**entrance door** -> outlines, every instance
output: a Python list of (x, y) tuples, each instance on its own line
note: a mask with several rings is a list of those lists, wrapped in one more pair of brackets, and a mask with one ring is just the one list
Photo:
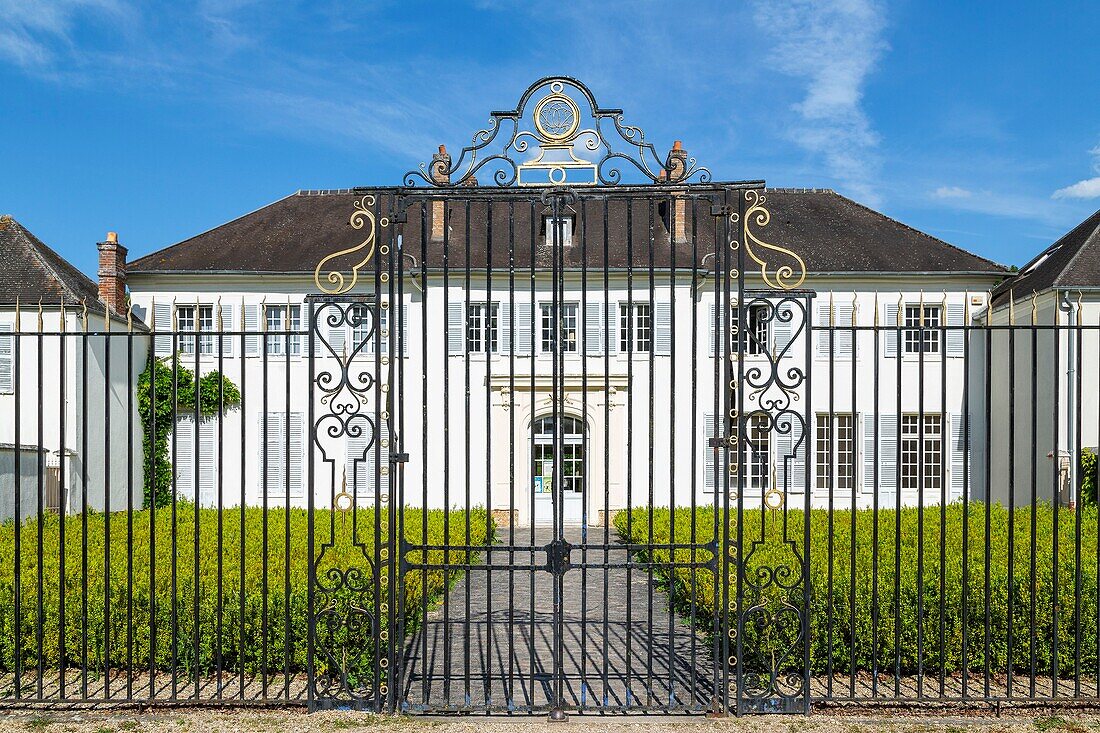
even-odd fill
[(560, 463), (562, 475), (559, 481), (554, 474), (554, 421), (552, 415), (536, 420), (532, 428), (532, 489), (534, 496), (534, 524), (553, 524), (554, 495), (560, 491), (562, 503), (562, 523), (569, 525), (583, 524), (583, 513), (585, 450), (582, 420), (570, 417), (563, 417), (562, 454)]

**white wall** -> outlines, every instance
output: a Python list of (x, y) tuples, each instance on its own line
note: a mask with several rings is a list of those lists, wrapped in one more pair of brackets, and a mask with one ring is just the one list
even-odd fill
[[(86, 495), (88, 506), (96, 510), (125, 508), (131, 491), (137, 508), (141, 506), (142, 445), (136, 400), (130, 399), (146, 360), (148, 337), (137, 332), (127, 336), (125, 323), (112, 319), (110, 336), (105, 330), (102, 316), (89, 315), (87, 337), (81, 317), (69, 309), (63, 328), (60, 310), (44, 310), (40, 329), (37, 308), (24, 308), (18, 320), (13, 307), (0, 311), (0, 341), (10, 348), (0, 348), (0, 360), (10, 359), (11, 389), (0, 389), (0, 443), (43, 448), (46, 452), (45, 466), (59, 466), (64, 506), (70, 511), (81, 511)], [(37, 507), (38, 468), (36, 460), (34, 502)], [(0, 518), (11, 516), (0, 507)], [(127, 449), (133, 439), (132, 459)]]
[[(399, 363), (403, 368), (403, 389), (393, 413), (395, 428), (403, 420), (406, 439), (400, 449), (411, 456), (404, 470), (405, 503), (428, 505), (490, 505), (497, 510), (514, 509), (521, 524), (530, 518), (529, 430), (532, 418), (550, 413), (553, 358), (535, 346), (536, 355), (517, 354), (467, 354), (444, 323), (461, 317), (467, 298), (464, 273), (457, 273), (446, 288), (441, 276), (429, 276), (426, 300), (419, 282), (405, 282), (407, 357), (390, 361), (365, 351), (353, 361), (352, 376), (382, 370), (394, 391)], [(632, 296), (622, 273), (615, 273), (605, 298), (600, 279), (582, 296), (579, 282), (567, 282), (565, 302), (616, 305), (629, 299), (665, 303), (676, 334), (663, 353), (627, 355), (616, 349), (585, 354), (584, 306), (579, 308), (580, 353), (565, 356), (565, 413), (585, 418), (590, 432), (587, 506), (592, 523), (606, 504), (612, 509), (632, 504), (711, 503), (706, 425), (714, 411), (715, 367), (711, 346), (713, 280), (693, 286), (685, 273), (670, 288), (666, 272), (650, 297), (647, 277), (634, 276)], [(932, 295), (924, 278), (823, 277), (809, 284), (817, 289), (813, 318), (827, 320), (830, 291), (838, 325), (851, 323), (851, 303), (856, 300), (855, 361), (840, 335), (831, 361), (826, 342), (797, 335), (781, 362), (781, 375), (810, 363), (811, 379), (799, 388), (791, 409), (812, 414), (856, 411), (856, 503), (862, 507), (874, 503), (871, 418), (877, 393), (880, 421), (908, 413), (944, 414), (945, 437), (943, 493), (950, 499), (961, 494), (964, 454), (960, 449), (965, 368), (962, 354), (888, 356), (888, 333), (874, 334), (876, 294), (880, 328), (889, 325), (898, 303), (944, 304), (959, 319), (983, 306), (988, 280), (946, 277)], [(194, 278), (145, 275), (131, 283), (135, 305), (146, 320), (153, 304), (220, 304), (233, 312), (223, 327), (237, 332), (221, 367), (244, 391), (245, 405), (206, 427), (206, 447), (222, 439), (222, 471), (195, 476), (203, 485), (219, 485), (222, 504), (262, 501), (262, 416), (265, 391), (268, 413), (287, 411), (287, 373), (290, 411), (302, 413), (308, 424), (309, 359), (242, 354), (248, 338), (239, 334), (243, 307), (301, 302), (313, 288), (311, 277), (205, 276)], [(552, 299), (549, 280), (516, 275), (514, 296), (509, 296), (507, 274), (494, 273), (492, 295), (475, 277), (470, 284), (469, 301), (490, 300), (525, 316), (524, 304)], [(318, 505), (326, 505), (343, 480), (348, 440), (343, 434), (331, 438), (321, 429), (313, 489)], [(891, 425), (880, 423), (880, 503), (893, 503), (896, 444), (891, 442)], [(797, 452), (776, 434), (767, 463), (784, 475), (781, 452)], [(292, 486), (290, 504), (304, 506), (307, 480)], [(750, 355), (744, 360), (748, 380), (768, 359)], [(774, 387), (749, 399), (750, 408), (782, 395)], [(315, 360), (316, 370), (332, 370), (336, 360), (320, 354)], [(213, 355), (198, 357), (200, 372), (218, 367)], [(285, 491), (273, 491), (269, 480), (268, 503), (286, 503)], [(792, 464), (791, 481), (803, 487), (805, 471)], [(850, 503), (851, 492), (833, 490), (834, 502)], [(826, 503), (830, 492), (814, 489), (814, 503)], [(757, 487), (745, 499), (758, 502), (766, 487)], [(903, 504), (920, 499), (916, 491), (902, 493)], [(316, 396), (314, 420), (327, 410)], [(939, 502), (942, 493), (931, 492), (922, 501)], [(362, 406), (373, 417), (373, 397)], [(800, 333), (797, 317), (790, 332)]]

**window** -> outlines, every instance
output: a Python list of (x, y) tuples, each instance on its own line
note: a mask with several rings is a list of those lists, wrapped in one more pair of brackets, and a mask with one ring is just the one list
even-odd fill
[(940, 353), (940, 329), (942, 322), (942, 307), (938, 305), (923, 305), (906, 305), (904, 311), (904, 353), (909, 354), (927, 353), (934, 354)]
[(652, 331), (653, 323), (651, 306), (647, 303), (620, 304), (620, 350), (624, 352), (650, 352), (652, 343)]
[(943, 435), (942, 424), (942, 416), (938, 414), (925, 414), (923, 418), (923, 427), (920, 415), (903, 415), (901, 425), (901, 468), (902, 490), (916, 491), (921, 487), (923, 478), (923, 488), (927, 490), (939, 490), (942, 484)]
[[(288, 483), (291, 497), (303, 496), (303, 478), (304, 424), (303, 413), (297, 412), (288, 413), (282, 412), (269, 412), (259, 415), (260, 454), (259, 458), (263, 473), (260, 488), (269, 497), (286, 497)], [(289, 471), (287, 460), (289, 452)]]
[(198, 336), (199, 353), (205, 355), (215, 354), (215, 337), (211, 334), (215, 332), (214, 309), (213, 305), (189, 305), (187, 306), (177, 306), (176, 311), (177, 320), (176, 329), (179, 333), (179, 352), (186, 354), (193, 354), (195, 350), (195, 336), (186, 334), (196, 332), (196, 314), (198, 320), (197, 329), (200, 334), (210, 334)]
[(834, 413), (831, 422), (829, 414), (821, 414), (817, 416), (815, 440), (816, 486), (819, 490), (832, 488), (847, 491), (853, 490), (855, 483), (854, 463), (855, 459), (855, 420), (851, 413), (841, 414)]
[[(577, 332), (578, 324), (578, 305), (574, 303), (564, 303), (559, 306), (560, 316), (557, 337), (562, 346), (563, 353), (576, 352), (578, 348)], [(554, 336), (554, 306), (550, 304), (541, 304), (541, 336), (542, 352), (551, 353), (555, 351)]]
[[(281, 335), (268, 335), (265, 340), (267, 353), (271, 355), (282, 355), (288, 353), (292, 355), (297, 355), (301, 353), (301, 335), (297, 333), (284, 334), (285, 331), (296, 332), (301, 330), (300, 306), (272, 306), (266, 306), (265, 328), (268, 333)], [(288, 324), (287, 317), (288, 307), (290, 316)]]
[(731, 336), (736, 333), (736, 340), (731, 339), (731, 342), (737, 344), (736, 353), (745, 353), (751, 355), (758, 355), (768, 352), (768, 316), (769, 306), (761, 304), (747, 306), (748, 325), (744, 331), (739, 329), (739, 309), (736, 304), (730, 304), (730, 315)]
[(498, 317), (499, 305), (494, 303), (471, 303), (467, 312), (467, 352), (472, 353), (490, 353), (498, 350)]
[[(563, 247), (568, 247), (572, 246), (573, 225), (573, 219), (567, 216), (559, 218), (560, 224), (560, 242)], [(547, 245), (553, 245), (555, 236), (554, 231), (555, 224), (552, 215), (544, 218), (545, 232), (545, 240)]]

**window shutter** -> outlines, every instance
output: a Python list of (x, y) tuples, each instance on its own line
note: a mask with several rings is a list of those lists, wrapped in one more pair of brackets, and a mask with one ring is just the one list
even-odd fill
[(964, 416), (960, 414), (951, 414), (951, 465), (950, 500), (960, 499), (969, 483), (968, 477), (969, 473), (969, 463), (967, 459), (969, 452), (969, 436), (964, 429)]
[[(153, 328), (156, 333), (172, 332), (173, 328), (171, 304), (167, 303), (154, 303), (153, 314)], [(154, 338), (154, 352), (156, 356), (169, 356), (172, 352), (172, 335), (161, 335)]]
[(408, 327), (409, 310), (407, 304), (402, 304), (400, 308), (401, 323), (400, 324), (400, 337), (401, 341), (400, 356), (407, 357), (409, 352), (408, 335), (409, 330)]
[[(816, 346), (816, 356), (819, 358), (828, 358), (830, 355), (830, 344), (833, 332), (830, 329), (831, 318), (830, 317), (830, 305), (818, 303), (815, 308), (816, 312), (817, 333)], [(838, 356), (835, 346), (833, 347), (832, 356)]]
[[(775, 352), (772, 356), (777, 359), (787, 356), (784, 352), (788, 347), (792, 338), (792, 315), (793, 311), (789, 305), (784, 305), (777, 309), (770, 324), (774, 338), (774, 346)], [(791, 318), (791, 320), (783, 320), (787, 318)]]
[(199, 430), (199, 495), (198, 502), (203, 505), (210, 506), (215, 504), (216, 464), (216, 421), (212, 419), (200, 421)]
[(892, 501), (897, 490), (898, 446), (898, 415), (881, 415), (879, 421), (879, 483), (881, 494), (888, 495)]
[(790, 442), (789, 460), (791, 479), (789, 491), (796, 494), (804, 494), (806, 486), (806, 447), (803, 438), (802, 418), (791, 416), (792, 428), (789, 438)]
[(863, 418), (863, 482), (862, 491), (869, 494), (873, 494), (875, 487), (875, 467), (877, 460), (875, 449), (875, 437), (876, 431), (875, 418), (874, 414), (865, 414)]
[[(14, 336), (0, 336), (0, 393), (10, 393), (14, 392), (13, 362), (14, 358)], [(13, 324), (0, 324), (0, 333), (11, 333), (13, 329)]]
[[(234, 309), (232, 305), (220, 305), (221, 331), (233, 331), (237, 329), (233, 318)], [(219, 336), (220, 348), (220, 352), (226, 356), (233, 356), (235, 339), (231, 336)], [(215, 328), (219, 324), (215, 321)]]
[(715, 437), (715, 424), (714, 415), (708, 413), (705, 417), (705, 430), (704, 443), (705, 465), (705, 477), (704, 486), (709, 491), (713, 491), (715, 483), (715, 451), (710, 444), (711, 439)]
[(946, 310), (946, 324), (948, 328), (946, 335), (946, 354), (950, 357), (963, 357), (966, 334), (964, 329), (965, 323), (965, 306), (961, 304), (948, 304)]
[(303, 465), (304, 441), (304, 417), (302, 412), (295, 412), (290, 414), (288, 422), (290, 453), (290, 491), (292, 497), (303, 497), (304, 476)]
[[(364, 428), (359, 436), (347, 438), (346, 470), (350, 488), (354, 489), (353, 494), (357, 499), (375, 496), (375, 472), (380, 458), (382, 466), (388, 469), (389, 461), (389, 436), (388, 423), (383, 420), (378, 434), (379, 439), (371, 445), (371, 433), (365, 422), (357, 423)], [(381, 486), (385, 492), (388, 488), (388, 474), (381, 474)]]
[(671, 355), (671, 302), (655, 302), (653, 306), (654, 322), (654, 350), (656, 355)]
[(449, 355), (462, 355), (464, 351), (466, 326), (463, 303), (459, 302), (449, 302), (447, 306), (447, 347)]
[(175, 483), (174, 487), (176, 495), (193, 496), (194, 490), (194, 422), (191, 416), (180, 416), (176, 421), (172, 451)]
[(590, 356), (600, 356), (604, 353), (603, 304), (590, 302), (585, 305), (584, 339), (585, 343), (585, 353)]
[(532, 302), (516, 302), (515, 307), (515, 356), (531, 356), (533, 345)]
[(836, 328), (835, 335), (836, 342), (834, 348), (834, 355), (840, 358), (852, 358), (854, 350), (853, 332), (851, 328), (853, 320), (853, 304), (849, 302), (844, 304), (836, 304), (834, 307)]
[(259, 330), (259, 306), (255, 304), (247, 304), (243, 306), (244, 318), (244, 329), (249, 335), (245, 335), (245, 343), (244, 347), (246, 356), (257, 356), (260, 352), (260, 336), (250, 334), (256, 334)]
[(498, 342), (500, 354), (507, 355), (511, 353), (514, 331), (517, 324), (512, 322), (512, 303), (506, 301), (500, 303), (498, 328), (499, 338)]
[[(347, 328), (346, 323), (342, 322), (339, 325), (327, 327), (327, 337), (328, 345), (331, 349), (333, 354), (340, 359), (346, 356), (347, 336)], [(322, 321), (327, 323), (327, 313), (321, 315)]]
[[(286, 445), (284, 436), (285, 414), (280, 412), (267, 412), (266, 417), (266, 435), (264, 413), (258, 414), (259, 462), (263, 475), (266, 479), (266, 492), (268, 497), (276, 496), (281, 497), (285, 495), (285, 459)], [(260, 487), (261, 497), (265, 486), (261, 481)], [(263, 452), (266, 444), (266, 460)]]
[(885, 304), (885, 327), (884, 331), (885, 341), (885, 348), (884, 353), (886, 357), (897, 357), (899, 348), (899, 333), (897, 329), (899, 322), (898, 304)]
[(619, 339), (618, 335), (620, 311), (621, 304), (608, 302), (604, 304), (604, 310), (602, 316), (601, 322), (606, 353), (611, 354), (617, 353), (619, 349)]
[(716, 305), (712, 303), (709, 308), (709, 320), (708, 318), (710, 336), (709, 340), (710, 344), (710, 355), (713, 359), (719, 357), (717, 324), (716, 319)]

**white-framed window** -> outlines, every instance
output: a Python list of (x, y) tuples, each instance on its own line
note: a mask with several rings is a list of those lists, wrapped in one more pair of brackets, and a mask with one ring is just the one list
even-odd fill
[[(558, 339), (562, 346), (562, 351), (566, 353), (578, 352), (578, 303), (561, 303), (559, 307)], [(541, 350), (545, 353), (552, 353), (556, 350), (554, 342), (554, 305), (545, 303), (541, 305)]]
[(624, 352), (647, 353), (652, 350), (653, 332), (653, 312), (650, 303), (622, 303), (620, 307), (620, 351)]
[(940, 414), (923, 414), (923, 425), (920, 414), (906, 414), (901, 416), (901, 486), (903, 490), (915, 491), (922, 487), (926, 490), (939, 491), (942, 486), (943, 476), (942, 468), (943, 458), (943, 420)]
[(904, 354), (939, 354), (941, 350), (941, 343), (942, 305), (933, 305), (907, 304), (904, 308), (903, 336)]
[(768, 347), (769, 327), (768, 316), (769, 306), (762, 304), (754, 304), (746, 307), (748, 326), (743, 330), (739, 328), (739, 316), (740, 310), (736, 304), (730, 304), (730, 321), (731, 335), (737, 335), (731, 342), (735, 345), (735, 353), (744, 353), (750, 355), (757, 355), (767, 353)]
[[(304, 415), (300, 412), (288, 413), (270, 412), (258, 416), (258, 433), (260, 440), (260, 452), (259, 459), (262, 472), (259, 488), (261, 494), (265, 490), (268, 497), (286, 497), (288, 485), (291, 497), (303, 497), (304, 476), (303, 471), (304, 439)], [(289, 465), (287, 460), (289, 452)]]
[[(573, 221), (572, 217), (566, 216), (560, 218), (560, 242), (563, 247), (571, 247), (573, 236)], [(545, 234), (545, 241), (547, 245), (553, 245), (555, 236), (554, 231), (555, 224), (553, 216), (548, 216), (544, 218)]]
[(191, 333), (198, 332), (198, 346), (200, 355), (212, 355), (216, 353), (217, 331), (217, 323), (215, 319), (215, 306), (206, 304), (195, 305), (176, 305), (176, 329), (179, 334), (178, 339), (178, 351), (183, 354), (195, 354), (196, 337)]
[[(728, 447), (728, 472), (727, 488), (735, 491), (738, 487), (738, 456), (740, 451), (744, 460), (745, 476), (745, 487), (752, 489), (763, 489), (769, 485), (770, 477), (771, 447), (771, 432), (768, 426), (768, 419), (762, 414), (748, 416), (747, 421), (749, 433), (748, 441), (738, 448)], [(705, 469), (705, 491), (713, 491), (715, 466), (714, 461), (720, 454), (720, 450), (710, 446), (709, 441), (715, 437), (715, 426), (713, 416), (707, 414), (706, 423), (707, 457)], [(737, 427), (735, 422), (729, 430), (736, 439)], [(716, 470), (723, 471), (723, 467), (719, 466)], [(738, 445), (735, 439), (732, 445)]]
[(468, 353), (491, 353), (499, 350), (499, 303), (470, 303), (467, 311), (466, 324), (466, 345)]
[(817, 414), (814, 446), (816, 475), (815, 486), (819, 489), (826, 490), (830, 488), (847, 492), (852, 491), (855, 486), (855, 419), (851, 413), (834, 413), (830, 421), (830, 414)]
[(282, 355), (286, 354), (297, 355), (301, 354), (301, 333), (292, 333), (301, 330), (301, 310), (299, 305), (266, 305), (265, 310), (265, 329), (268, 333), (265, 339), (266, 352), (270, 355)]

